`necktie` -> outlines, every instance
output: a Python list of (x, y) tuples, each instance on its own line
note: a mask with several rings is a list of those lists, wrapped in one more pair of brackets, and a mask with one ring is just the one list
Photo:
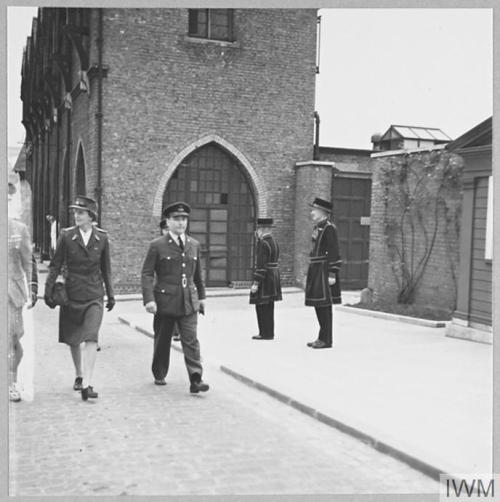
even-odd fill
[(182, 251), (184, 250), (184, 245), (182, 240), (180, 236), (178, 236), (178, 243)]

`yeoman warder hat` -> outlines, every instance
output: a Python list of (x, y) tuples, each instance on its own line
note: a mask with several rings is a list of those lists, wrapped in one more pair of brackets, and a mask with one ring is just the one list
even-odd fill
[(257, 226), (266, 226), (271, 227), (269, 226), (274, 226), (272, 218), (258, 218), (257, 221)]
[(169, 205), (164, 209), (163, 214), (163, 218), (171, 218), (177, 216), (189, 216), (191, 209), (187, 203), (183, 202), (176, 202)]
[(88, 211), (95, 218), (97, 218), (97, 214), (98, 210), (96, 201), (91, 198), (82, 195), (78, 195), (75, 200), (73, 204), (68, 207), (71, 209), (79, 209)]
[(318, 208), (324, 211), (331, 213), (333, 209), (333, 207), (332, 203), (323, 199), (319, 198), (315, 198), (313, 202), (309, 205), (314, 208)]

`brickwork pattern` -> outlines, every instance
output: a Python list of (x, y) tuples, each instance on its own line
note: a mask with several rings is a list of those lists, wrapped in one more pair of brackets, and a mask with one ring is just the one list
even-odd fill
[(272, 216), (276, 222), (275, 234), (281, 246), (281, 270), (284, 283), (293, 281), (294, 231), (295, 201), (295, 161), (310, 159), (312, 155), (315, 65), (316, 13), (315, 9), (247, 9), (234, 11), (235, 43), (222, 45), (216, 42), (195, 42), (187, 37), (187, 9), (105, 9), (104, 14), (104, 63), (109, 66), (109, 74), (104, 84), (103, 225), (110, 233), (114, 243), (113, 254), (117, 291), (136, 288), (147, 242), (157, 234), (157, 211), (154, 202), (159, 183), (179, 152), (208, 135), (216, 135), (242, 153), (254, 170), (257, 181), (265, 188), (266, 200), (260, 202), (260, 208), (267, 208), (267, 213), (259, 216)]
[[(393, 269), (397, 262), (392, 261), (388, 245), (388, 239), (384, 225), (384, 189), (382, 177), (382, 169), (390, 161), (390, 157), (374, 158), (373, 167), (371, 211), (369, 276), (368, 285), (373, 291), (373, 300), (393, 303), (397, 302), (398, 288)], [(445, 233), (446, 223), (442, 212), (440, 212), (437, 238), (424, 276), (416, 294), (415, 303), (421, 305), (452, 311), (455, 307), (457, 294), (457, 286), (456, 279), (458, 271), (458, 236), (455, 232)], [(416, 244), (415, 257), (421, 257), (425, 249), (423, 230), (417, 224), (415, 238)], [(446, 203), (450, 207), (458, 209), (461, 202), (461, 190), (448, 190)], [(424, 216), (424, 226), (430, 231), (434, 226), (432, 208)], [(405, 234), (409, 240), (411, 233), (409, 228), (405, 226)], [(397, 217), (393, 212), (389, 217)], [(428, 187), (432, 187), (432, 179)]]

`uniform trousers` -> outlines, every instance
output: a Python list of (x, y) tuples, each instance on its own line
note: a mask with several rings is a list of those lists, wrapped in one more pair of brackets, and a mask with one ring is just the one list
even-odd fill
[(332, 310), (332, 306), (319, 307), (315, 307), (316, 314), (320, 327), (318, 339), (322, 341), (328, 345), (332, 345), (332, 317), (333, 315)]
[(178, 316), (174, 317), (160, 314), (155, 314), (153, 322), (154, 336), (154, 349), (152, 365), (152, 371), (155, 379), (162, 379), (166, 377), (169, 368), (171, 341), (176, 322), (179, 329), (186, 367), (189, 376), (190, 382), (197, 382), (201, 381), (202, 371), (199, 342), (197, 338), (197, 327), (198, 313), (196, 312), (186, 316)]
[(274, 338), (274, 302), (271, 302), (263, 304), (255, 304), (256, 309), (259, 331), (259, 335), (265, 338)]

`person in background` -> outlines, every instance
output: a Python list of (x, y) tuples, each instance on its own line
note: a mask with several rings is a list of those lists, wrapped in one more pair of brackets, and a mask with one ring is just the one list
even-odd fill
[(185, 202), (176, 202), (167, 206), (163, 213), (168, 229), (167, 234), (154, 240), (150, 243), (142, 268), (142, 288), (143, 302), (147, 312), (153, 314), (154, 344), (152, 370), (155, 385), (166, 385), (165, 377), (169, 371), (171, 339), (176, 322), (179, 328), (185, 362), (190, 382), (190, 393), (207, 392), (210, 386), (201, 379), (203, 371), (197, 334), (198, 312), (204, 314), (205, 287), (202, 279), (200, 259), (200, 245), (196, 240), (186, 234), (188, 219), (191, 209)]
[[(8, 306), (7, 315), (9, 340), (8, 351), (9, 383), (9, 401), (18, 402), (22, 399), (17, 380), (18, 368), (23, 356), (23, 348), (20, 340), (24, 334), (23, 308), (28, 301), (27, 309), (35, 306), (37, 299), (38, 286), (36, 261), (32, 253), (31, 240), (27, 226), (19, 220), (9, 210), (8, 217)], [(17, 188), (13, 183), (8, 183), (8, 199), (9, 207)], [(25, 290), (28, 285), (29, 291)]]
[(274, 302), (282, 300), (282, 296), (278, 261), (279, 259), (279, 246), (272, 234), (273, 222), (273, 218), (257, 218), (255, 261), (256, 263), (253, 274), (253, 282), (250, 292), (250, 304), (255, 304), (259, 331), (258, 335), (251, 337), (256, 340), (270, 340), (274, 339)]
[(305, 293), (305, 305), (314, 306), (320, 327), (318, 338), (314, 341), (307, 343), (309, 347), (316, 349), (331, 348), (333, 344), (332, 323), (332, 304), (341, 304), (341, 292), (339, 278), (339, 272), (342, 262), (340, 257), (337, 230), (334, 224), (329, 220), (333, 207), (331, 202), (316, 197), (311, 204), (311, 218), (314, 225), (312, 235), (312, 247), (307, 275)]
[(97, 203), (91, 198), (84, 196), (77, 196), (74, 204), (69, 206), (73, 211), (76, 225), (62, 230), (58, 240), (54, 256), (50, 263), (44, 297), (46, 303), (51, 309), (55, 307), (52, 296), (56, 279), (62, 272), (65, 277), (65, 281), (69, 304), (60, 307), (59, 322), (59, 342), (69, 345), (75, 369), (76, 376), (73, 387), (74, 391), (81, 391), (82, 400), (86, 401), (90, 398), (97, 398), (98, 394), (93, 387), (93, 374), (96, 358), (99, 331), (102, 321), (104, 306), (104, 282), (107, 298), (106, 307), (108, 311), (112, 310), (115, 304), (111, 275), (110, 247), (107, 232), (93, 224), (98, 214)]
[(50, 249), (49, 253), (50, 259), (52, 259), (54, 255), (57, 243), (57, 224), (56, 220), (53, 215), (48, 214), (47, 213), (46, 218), (49, 223), (50, 227)]

